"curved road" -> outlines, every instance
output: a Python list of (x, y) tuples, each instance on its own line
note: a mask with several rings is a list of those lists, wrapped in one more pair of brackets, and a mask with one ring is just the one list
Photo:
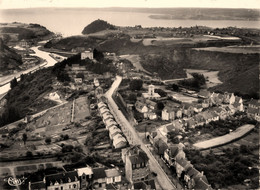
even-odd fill
[(122, 80), (122, 77), (118, 76), (117, 75), (116, 79), (109, 90), (106, 92), (106, 96), (108, 100), (108, 103), (110, 110), (114, 116), (117, 122), (121, 125), (122, 129), (122, 130), (126, 136), (130, 144), (137, 145), (141, 145), (142, 150), (146, 153), (149, 158), (150, 169), (156, 173), (157, 173), (157, 178), (159, 183), (163, 189), (171, 190), (173, 189), (177, 189), (168, 177), (167, 175), (161, 167), (150, 151), (142, 141), (140, 137), (138, 135), (134, 128), (128, 121), (119, 109), (117, 105), (114, 101), (112, 97), (112, 94), (116, 91)]

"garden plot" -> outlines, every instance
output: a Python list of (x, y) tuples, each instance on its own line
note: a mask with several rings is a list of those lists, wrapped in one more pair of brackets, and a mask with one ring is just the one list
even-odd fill
[(74, 122), (79, 122), (79, 121), (84, 119), (89, 116), (90, 116), (89, 106), (88, 102), (87, 97), (82, 97), (80, 98), (79, 98), (75, 100), (74, 115), (75, 119), (74, 117)]

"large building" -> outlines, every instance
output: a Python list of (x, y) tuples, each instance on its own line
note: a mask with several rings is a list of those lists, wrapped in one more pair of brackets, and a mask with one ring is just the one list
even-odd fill
[(125, 164), (125, 175), (127, 180), (132, 184), (136, 183), (135, 182), (147, 180), (149, 176), (150, 172), (149, 163), (148, 164), (149, 159), (146, 154), (140, 147), (141, 146), (135, 146), (125, 149), (122, 150), (122, 158)]
[(149, 84), (148, 91), (147, 93), (142, 93), (142, 96), (146, 99), (156, 99), (160, 98), (160, 95), (159, 94), (154, 92), (155, 88), (154, 85), (150, 85)]

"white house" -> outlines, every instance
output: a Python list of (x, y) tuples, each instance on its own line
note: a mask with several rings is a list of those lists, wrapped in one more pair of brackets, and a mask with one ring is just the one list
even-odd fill
[(89, 51), (85, 51), (81, 53), (81, 60), (83, 60), (87, 58), (91, 59), (92, 61), (93, 59), (93, 52)]
[(106, 176), (106, 184), (116, 183), (120, 183), (121, 181), (121, 175), (118, 169), (114, 168), (110, 169), (105, 170)]

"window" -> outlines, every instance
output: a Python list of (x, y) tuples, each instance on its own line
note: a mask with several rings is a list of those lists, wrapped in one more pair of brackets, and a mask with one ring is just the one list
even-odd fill
[(59, 190), (59, 188), (55, 188), (55, 190)]
[(85, 179), (85, 175), (82, 175), (82, 179)]
[(71, 187), (71, 185), (69, 185), (69, 190)]
[(73, 185), (74, 190), (77, 186), (76, 184), (73, 184)]
[(61, 186), (61, 190), (63, 190), (63, 186)]

